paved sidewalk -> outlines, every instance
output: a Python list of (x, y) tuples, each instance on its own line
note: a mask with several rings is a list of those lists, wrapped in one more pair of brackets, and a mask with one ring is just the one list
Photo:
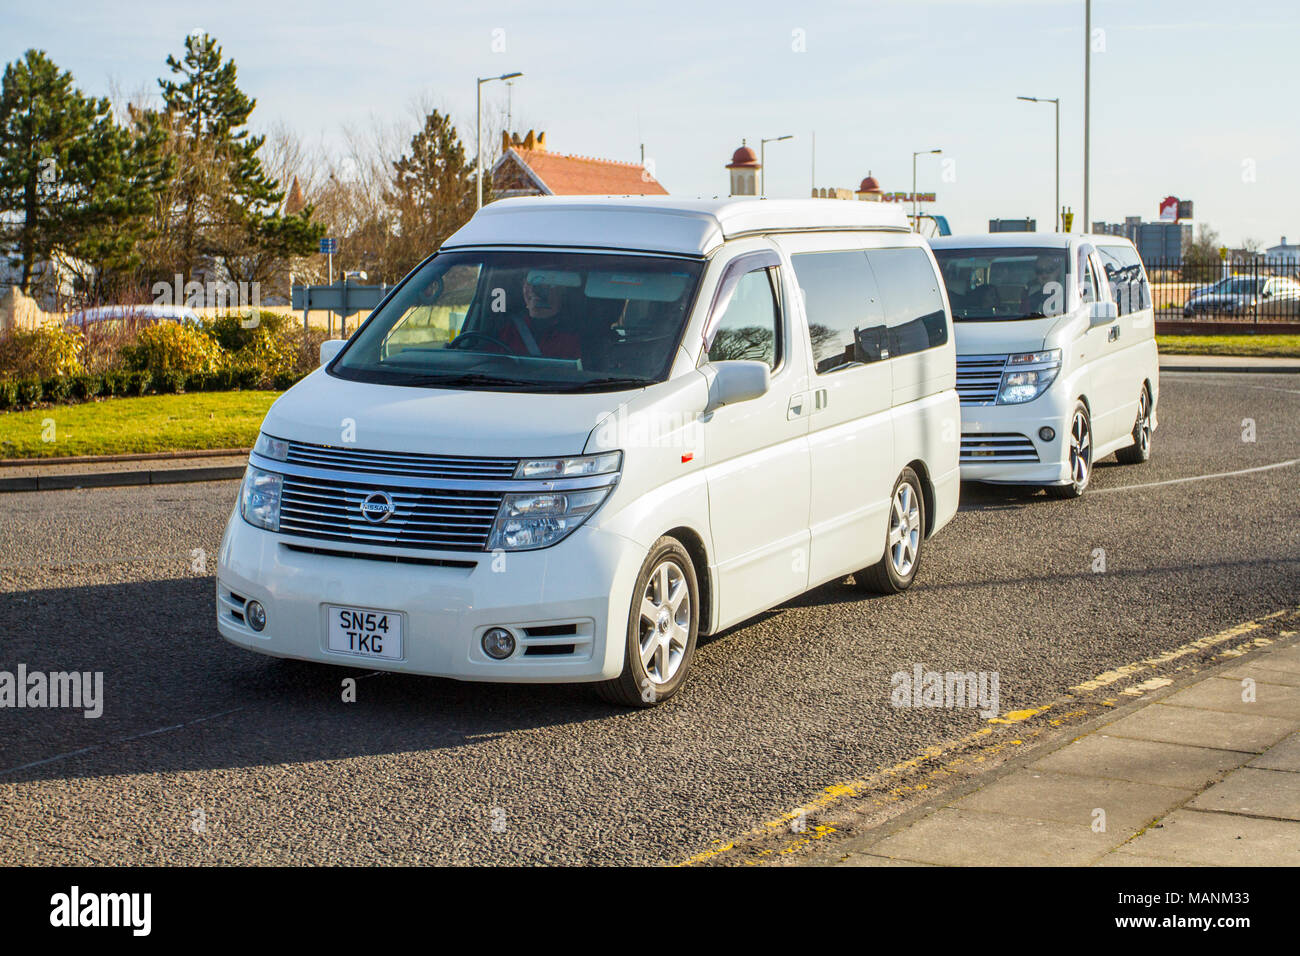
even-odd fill
[(0, 492), (35, 491), (232, 479), (241, 477), (248, 460), (247, 451), (225, 451), (214, 454), (195, 453), (149, 456), (118, 456), (18, 463), (7, 462), (0, 466)]
[(1159, 366), (1162, 371), (1246, 372), (1247, 373), (1300, 373), (1300, 358), (1197, 355), (1174, 355), (1161, 353), (1159, 357)]
[(841, 845), (837, 866), (939, 865), (1188, 866), (1300, 866), (1300, 643), (1251, 655), (1108, 723), (1021, 767), (891, 830), (886, 826)]

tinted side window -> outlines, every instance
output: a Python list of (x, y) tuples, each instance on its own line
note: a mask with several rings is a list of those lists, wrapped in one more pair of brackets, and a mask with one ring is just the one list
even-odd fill
[(921, 248), (869, 249), (867, 256), (879, 288), (885, 311), (891, 357), (909, 354), (944, 345), (947, 341), (947, 321), (938, 277), (928, 257)]
[(1085, 304), (1097, 302), (1093, 278), (1093, 272), (1090, 259), (1085, 249), (1080, 249), (1077, 258), (1077, 272), (1081, 301)]
[(774, 369), (781, 360), (781, 322), (773, 284), (772, 270), (758, 269), (743, 276), (736, 285), (726, 309), (718, 325), (707, 355), (708, 361), (739, 360), (755, 360), (764, 362)]
[(1136, 250), (1127, 246), (1099, 246), (1098, 251), (1120, 316), (1151, 307), (1151, 298), (1147, 278)]
[(803, 295), (816, 371), (823, 374), (856, 364), (888, 358), (887, 335), (879, 291), (863, 251), (798, 253), (792, 257), (799, 287)]

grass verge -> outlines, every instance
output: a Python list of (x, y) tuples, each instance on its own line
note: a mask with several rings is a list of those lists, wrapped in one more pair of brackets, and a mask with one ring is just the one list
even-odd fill
[(209, 449), (252, 446), (262, 420), (280, 391), (232, 391), (112, 398), (79, 404), (52, 406), (0, 414), (0, 458), (41, 458)]
[(1193, 355), (1300, 358), (1300, 334), (1264, 335), (1156, 335), (1156, 342), (1161, 353), (1173, 355)]

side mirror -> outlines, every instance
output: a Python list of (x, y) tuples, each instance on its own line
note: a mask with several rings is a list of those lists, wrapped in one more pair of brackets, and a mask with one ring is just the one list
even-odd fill
[(745, 360), (727, 360), (713, 363), (704, 367), (706, 372), (712, 372), (708, 393), (708, 404), (704, 412), (711, 412), (720, 407), (759, 398), (767, 393), (770, 387), (770, 369), (765, 362)]
[(1090, 324), (1094, 326), (1106, 324), (1115, 321), (1118, 317), (1117, 305), (1113, 302), (1104, 301), (1092, 303), (1090, 309)]
[(319, 349), (320, 365), (322, 366), (326, 365), (334, 359), (346, 343), (346, 339), (333, 339), (324, 341), (320, 345)]

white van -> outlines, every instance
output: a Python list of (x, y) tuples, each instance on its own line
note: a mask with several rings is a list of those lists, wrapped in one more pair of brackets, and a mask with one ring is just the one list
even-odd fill
[(932, 254), (895, 209), (842, 200), (734, 201), (546, 197), (502, 200), (486, 207), (392, 291), (347, 343), (325, 343), (320, 368), (280, 398), (266, 416), (219, 553), (217, 617), (220, 634), (241, 647), (278, 656), (466, 680), (594, 683), (607, 699), (636, 707), (665, 700), (683, 685), (700, 633), (716, 633), (827, 581), (853, 574), (863, 589), (894, 593), (914, 582), (925, 539), (950, 520), (958, 505), (960, 412), (955, 385), (955, 351), (947, 303)]
[(957, 385), (962, 407), (962, 479), (995, 483), (1041, 485), (1054, 497), (1077, 498), (1087, 488), (1095, 462), (1113, 452), (1122, 464), (1148, 461), (1159, 393), (1158, 362), (1151, 294), (1145, 269), (1132, 242), (1116, 236), (1018, 233), (940, 237), (932, 241), (950, 299), (957, 342)]

